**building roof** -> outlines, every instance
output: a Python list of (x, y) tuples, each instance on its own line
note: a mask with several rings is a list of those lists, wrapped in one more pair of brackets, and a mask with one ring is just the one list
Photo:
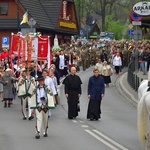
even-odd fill
[[(26, 10), (28, 10), (29, 14), (36, 22), (39, 28), (47, 30), (53, 30), (57, 32), (64, 32), (70, 34), (77, 34), (77, 31), (73, 31), (70, 29), (58, 29), (57, 26), (58, 21), (59, 17), (61, 11), (60, 11), (62, 3), (62, 0), (30, 0), (30, 2), (27, 0), (20, 0), (20, 2), (25, 9)], [(68, 0), (66, 1), (74, 2), (74, 0)]]
[(16, 29), (18, 26), (18, 22), (20, 25), (20, 21), (19, 23), (17, 17), (16, 19), (8, 18), (2, 18), (4, 19), (0, 19), (0, 29), (5, 29), (3, 30), (8, 29)]
[[(24, 11), (28, 11), (29, 16), (35, 20), (36, 22), (35, 26), (33, 26), (37, 29), (48, 31), (50, 30), (53, 31), (63, 33), (72, 34), (78, 34), (78, 30), (69, 29), (65, 28), (58, 28), (59, 19), (61, 11), (62, 4), (62, 0), (19, 0), (20, 5), (26, 10)], [(19, 19), (17, 19), (17, 15), (16, 18), (10, 18), (0, 19), (0, 29), (16, 29), (21, 27), (22, 28), (27, 28), (31, 27), (27, 24), (24, 24), (20, 25), (21, 19), (22, 21), (22, 17), (21, 15)], [(66, 1), (73, 2), (74, 2), (74, 0), (68, 0)]]
[(45, 10), (43, 6), (43, 2), (47, 4), (48, 5), (46, 2), (48, 2), (48, 0), (31, 0), (30, 2), (27, 0), (20, 0), (20, 2), (25, 9), (26, 10), (28, 10), (29, 14), (36, 22), (39, 26), (41, 28), (48, 28), (55, 29), (55, 27), (52, 22)]

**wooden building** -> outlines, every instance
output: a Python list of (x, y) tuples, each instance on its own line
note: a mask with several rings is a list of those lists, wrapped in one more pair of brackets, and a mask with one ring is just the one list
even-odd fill
[[(36, 31), (34, 32), (39, 32), (43, 35), (49, 35), (51, 40), (51, 46), (53, 46), (53, 40), (56, 34), (57, 34), (58, 40), (59, 40), (59, 44), (66, 43), (70, 43), (71, 37), (73, 35), (75, 35), (79, 33), (79, 29), (78, 24), (75, 8), (74, 0), (0, 0), (0, 39), (3, 37), (7, 36), (11, 39), (11, 32), (16, 33), (19, 31), (29, 32)], [(26, 11), (28, 11), (28, 18), (29, 22), (25, 24), (20, 25), (22, 18)], [(1, 44), (0, 49), (2, 45), (2, 40), (1, 40)]]

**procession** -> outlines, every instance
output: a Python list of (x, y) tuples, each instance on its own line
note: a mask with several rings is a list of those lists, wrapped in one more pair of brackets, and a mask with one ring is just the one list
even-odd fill
[(53, 0), (49, 1), (37, 0), (28, 1), (20, 0), (0, 0), (0, 104), (0, 150), (25, 150), (29, 149), (36, 150), (77, 150), (90, 150), (94, 148), (94, 150), (150, 150), (150, 128), (149, 124), (150, 106), (150, 47), (150, 2), (135, 0), (126, 0), (122, 1), (118, 0), (96, 0), (92, 1), (78, 0)]

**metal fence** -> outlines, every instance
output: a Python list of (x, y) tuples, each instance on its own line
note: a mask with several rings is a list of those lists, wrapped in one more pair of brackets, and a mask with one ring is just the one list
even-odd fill
[(135, 71), (135, 62), (133, 61), (132, 63), (131, 61), (128, 67), (128, 71), (127, 80), (130, 86), (136, 91), (137, 91), (140, 84), (143, 79), (139, 77)]

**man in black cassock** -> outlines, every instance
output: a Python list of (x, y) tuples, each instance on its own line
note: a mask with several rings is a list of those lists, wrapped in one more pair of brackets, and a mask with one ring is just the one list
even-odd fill
[(101, 101), (104, 96), (105, 90), (104, 80), (102, 76), (100, 74), (99, 76), (99, 71), (98, 69), (94, 69), (93, 73), (95, 74), (91, 77), (90, 77), (88, 85), (88, 95), (89, 101), (87, 113), (87, 119), (88, 119), (92, 120), (90, 121), (97, 120), (102, 116), (100, 116), (101, 112)]
[(65, 89), (65, 95), (67, 99), (68, 103), (68, 118), (71, 119), (76, 118), (78, 115), (78, 109), (79, 109), (78, 107), (79, 99), (81, 95), (81, 86), (82, 82), (79, 76), (76, 75), (76, 68), (74, 67), (72, 67), (71, 70), (70, 76), (69, 74), (64, 80), (63, 83), (65, 86), (64, 91)]

